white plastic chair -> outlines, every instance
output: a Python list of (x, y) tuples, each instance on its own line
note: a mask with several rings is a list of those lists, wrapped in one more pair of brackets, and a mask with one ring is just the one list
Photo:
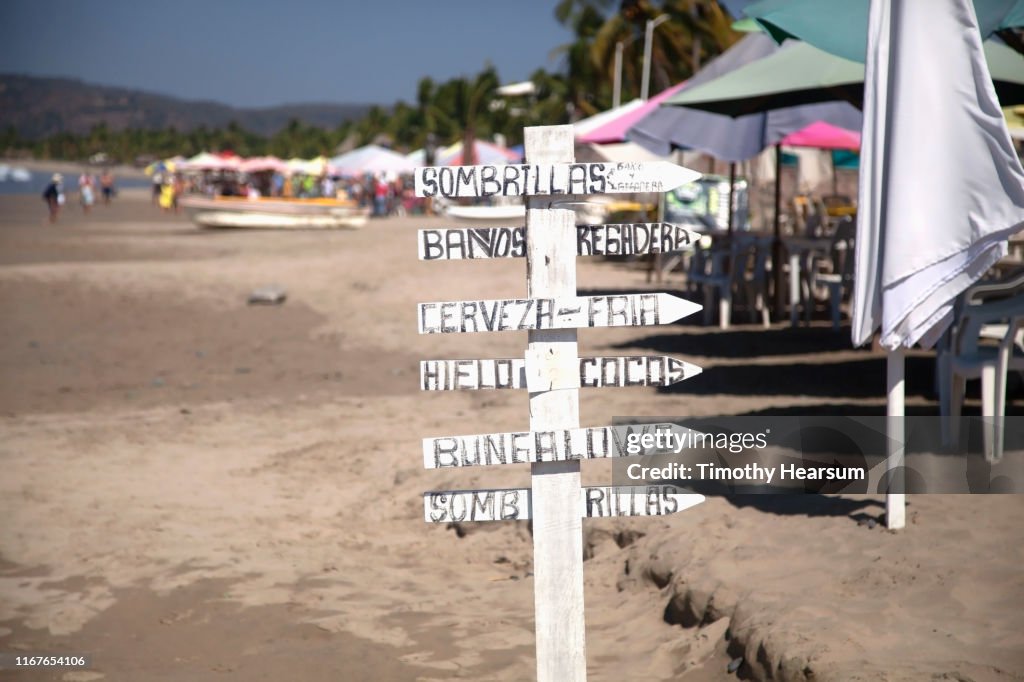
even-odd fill
[[(943, 435), (947, 443), (959, 443), (959, 423), (967, 379), (981, 378), (982, 416), (986, 421), (983, 430), (984, 453), (988, 461), (997, 461), (1002, 457), (1006, 382), (1009, 369), (1019, 370), (1024, 368), (1024, 275), (1004, 283), (978, 285), (967, 292), (961, 314), (948, 349), (939, 356), (940, 407), (943, 418)], [(1000, 300), (984, 302), (982, 297), (1007, 293), (1015, 294)], [(998, 346), (978, 344), (980, 340), (999, 338)]]

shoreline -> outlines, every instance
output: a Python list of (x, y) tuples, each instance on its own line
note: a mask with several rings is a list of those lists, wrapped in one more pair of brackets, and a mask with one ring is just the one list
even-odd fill
[(66, 176), (70, 174), (79, 175), (84, 169), (88, 169), (97, 174), (101, 173), (103, 169), (109, 167), (115, 176), (136, 179), (143, 179), (147, 178), (143, 170), (131, 165), (122, 164), (107, 166), (90, 164), (86, 161), (49, 160), (35, 159), (0, 158), (0, 163), (14, 167), (21, 167), (31, 171), (45, 171), (60, 172)]

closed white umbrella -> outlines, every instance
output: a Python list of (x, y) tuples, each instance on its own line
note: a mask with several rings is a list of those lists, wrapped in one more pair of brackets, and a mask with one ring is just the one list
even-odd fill
[[(930, 347), (951, 323), (954, 299), (1006, 253), (1006, 239), (1024, 224), (1024, 172), (1017, 158), (991, 82), (974, 8), (970, 0), (872, 0), (869, 14), (855, 272), (852, 305), (852, 332), (855, 345), (866, 343), (879, 328), (882, 343), (889, 351), (889, 416), (903, 418), (903, 349), (919, 343)], [(905, 516), (902, 495), (887, 500), (888, 527), (901, 527)], [(900, 453), (890, 459), (890, 467), (900, 464)]]

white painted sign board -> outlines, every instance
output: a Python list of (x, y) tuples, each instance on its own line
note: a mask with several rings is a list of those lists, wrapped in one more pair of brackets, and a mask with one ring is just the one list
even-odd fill
[[(439, 523), (532, 520), (532, 491), (528, 488), (468, 491), (433, 491), (424, 494), (424, 517), (427, 522)], [(706, 501), (702, 494), (681, 492), (678, 487), (666, 486), (586, 487), (581, 489), (578, 512), (582, 518), (600, 518), (667, 515), (685, 510)]]
[(656, 325), (670, 323), (701, 310), (701, 305), (664, 293), (647, 293), (598, 296), (431, 302), (419, 304), (419, 330), (420, 334), (496, 331), (521, 331)]
[(700, 178), (701, 173), (664, 161), (651, 162), (545, 163), (416, 168), (414, 175), (416, 197), (469, 198), (467, 197), (585, 195), (619, 193), (665, 192)]
[[(424, 467), (428, 469), (438, 468), (567, 461), (632, 456), (627, 451), (627, 438), (632, 434), (674, 434), (674, 438), (684, 438), (691, 430), (670, 423), (648, 424), (516, 432), (423, 438)], [(641, 454), (662, 454), (656, 451), (644, 450)]]
[(565, 377), (559, 376), (545, 384), (543, 377), (527, 377), (527, 361), (517, 358), (495, 359), (430, 360), (420, 361), (420, 388), (426, 391), (500, 389), (558, 390), (569, 388), (587, 388), (653, 386), (668, 386), (696, 376), (703, 369), (690, 363), (667, 356), (579, 357), (578, 372), (567, 372)]
[[(659, 223), (636, 223), (576, 226), (576, 251), (578, 256), (640, 255), (680, 251), (688, 248), (700, 240), (701, 235), (682, 226), (663, 222)], [(425, 229), (418, 231), (418, 251), (420, 260), (447, 260), (513, 258), (526, 257), (526, 231), (524, 226), (512, 227)]]

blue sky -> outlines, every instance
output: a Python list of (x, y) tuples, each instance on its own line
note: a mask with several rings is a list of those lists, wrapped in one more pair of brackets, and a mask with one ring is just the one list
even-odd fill
[(255, 0), (243, 1), (53, 0), (46, 1), (0, 0), (0, 72), (78, 78), (94, 83), (143, 89), (190, 99), (208, 99), (238, 106), (261, 106), (300, 102), (350, 102), (391, 104), (400, 99), (414, 101), (417, 81), (425, 75), (440, 81), (462, 74), (475, 74), (489, 61), (495, 65), (504, 83), (526, 79), (535, 68), (558, 69), (561, 63), (548, 57), (553, 49), (571, 40), (571, 33), (554, 19), (554, 1), (532, 0), (451, 0), (384, 2), (377, 0)]

